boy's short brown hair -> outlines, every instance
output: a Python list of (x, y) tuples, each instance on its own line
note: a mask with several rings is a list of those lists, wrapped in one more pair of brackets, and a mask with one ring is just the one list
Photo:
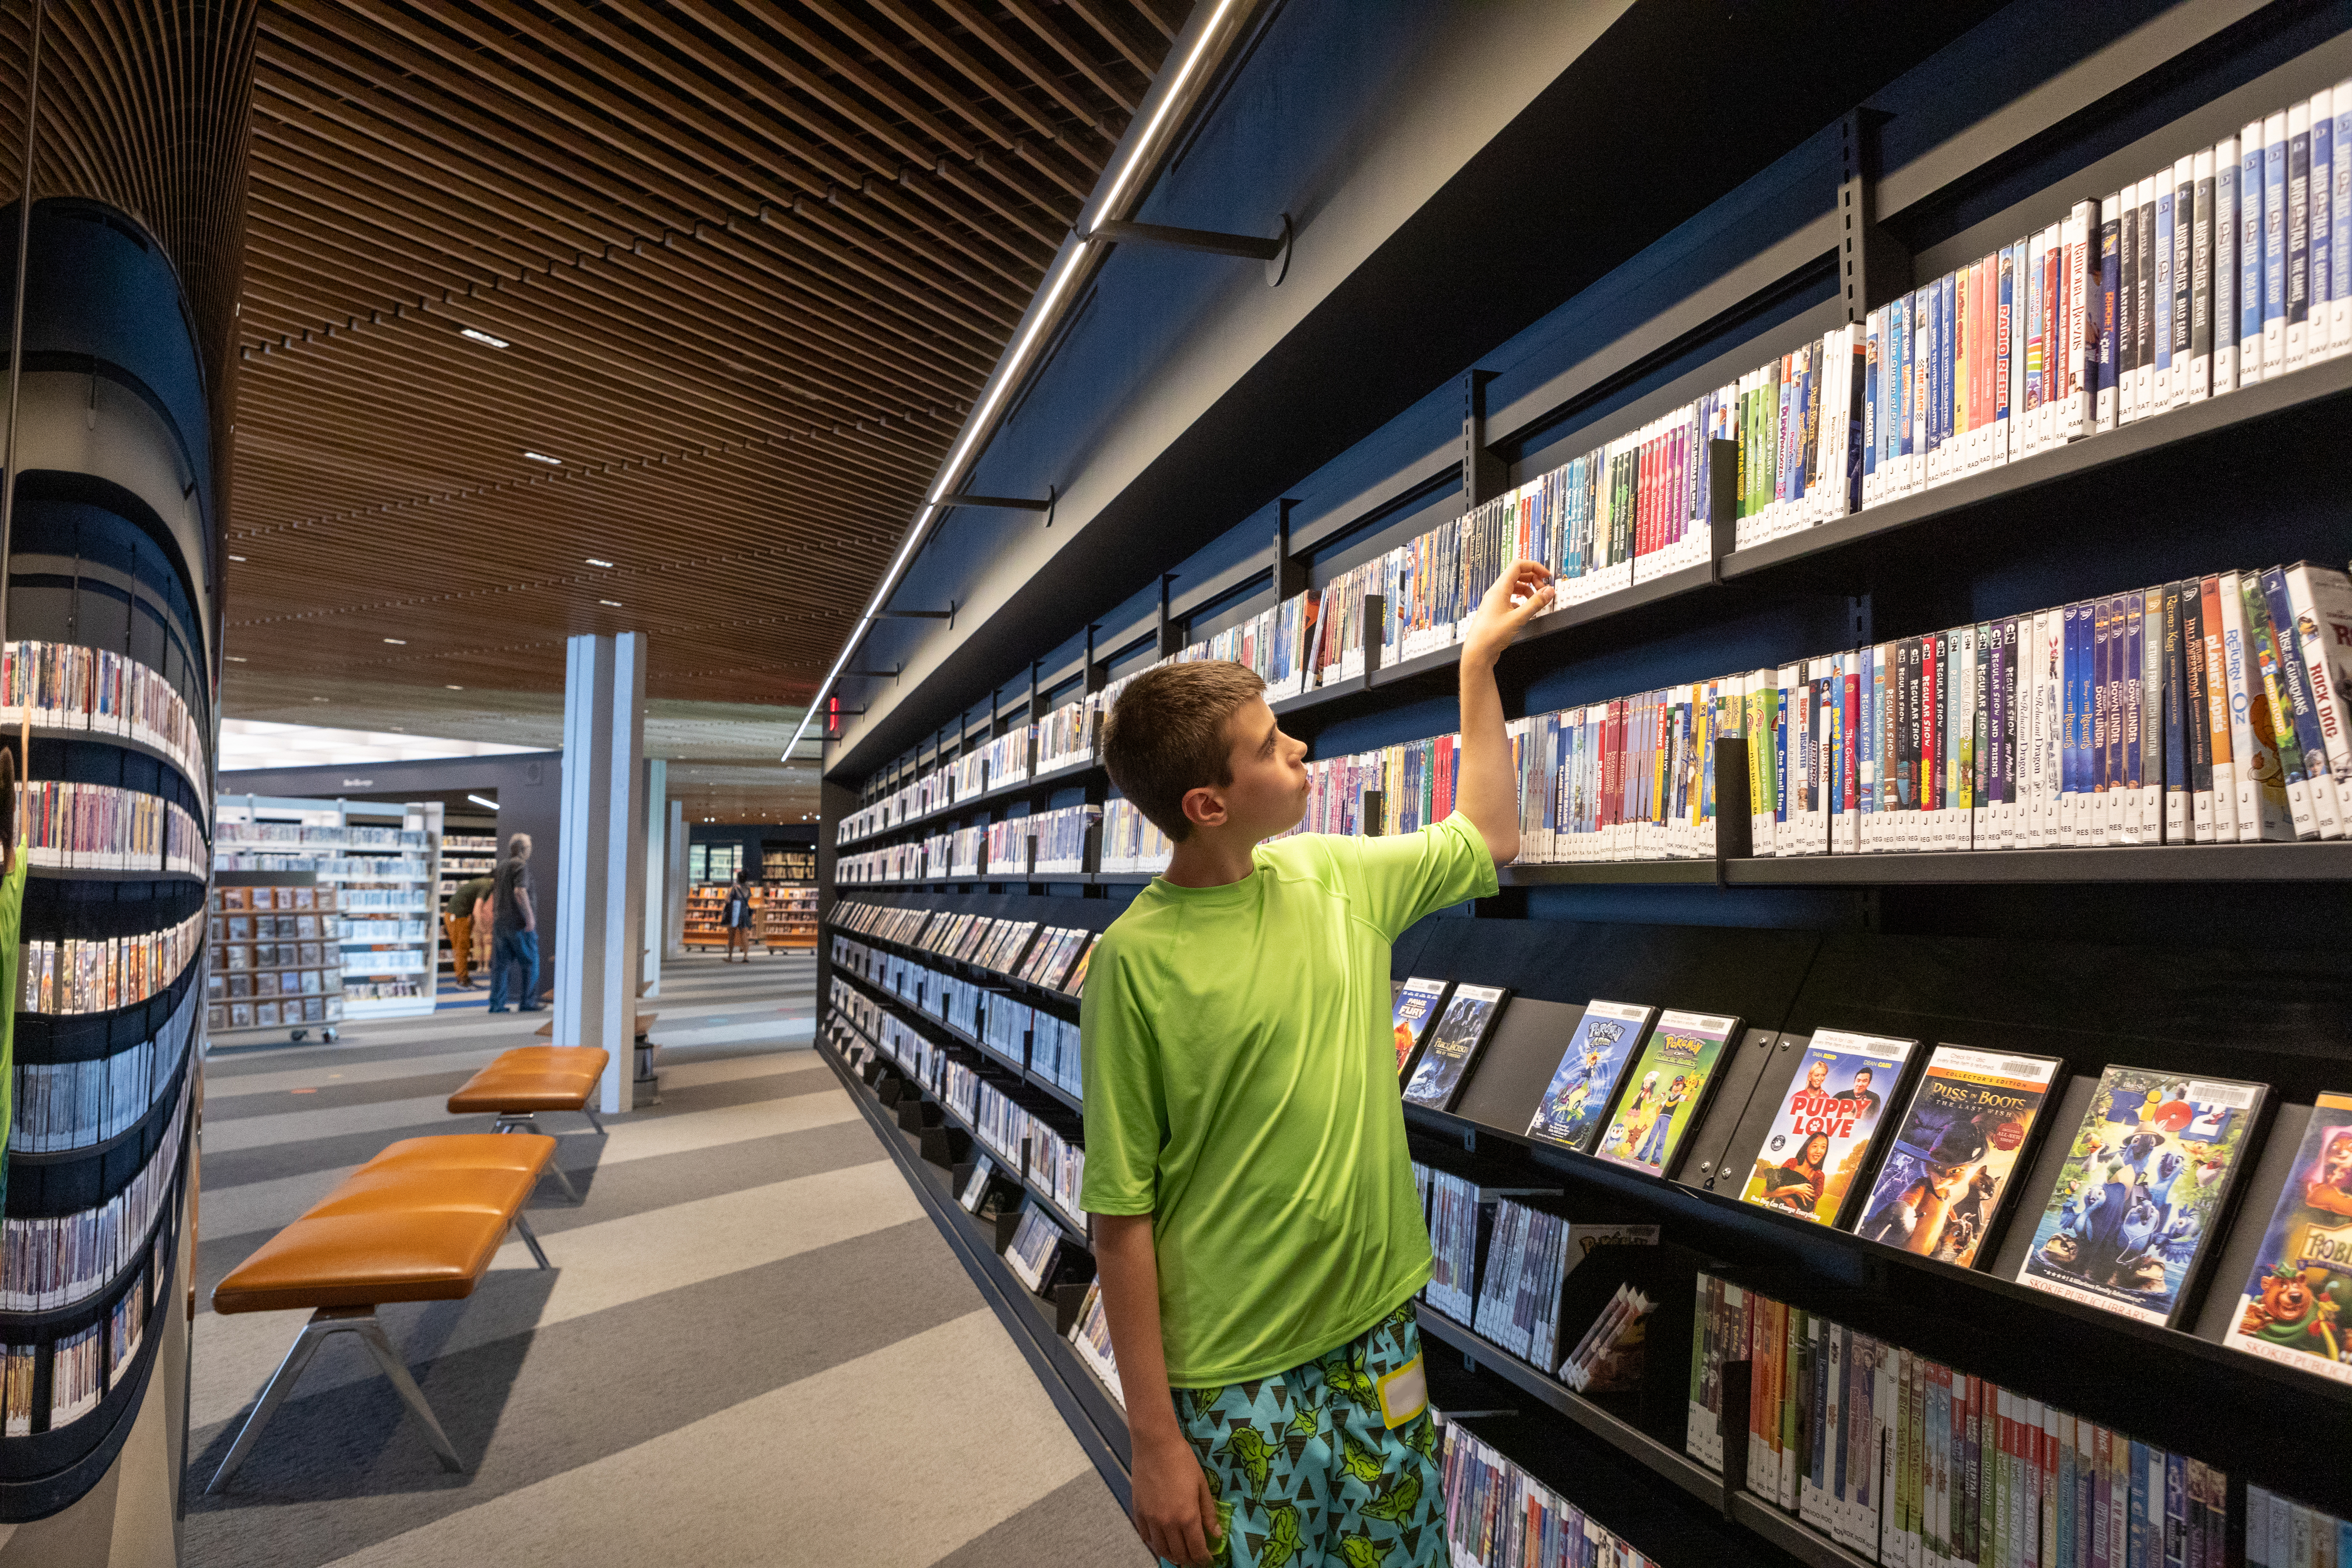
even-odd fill
[(1232, 784), (1227, 721), (1239, 708), (1265, 690), (1265, 681), (1248, 668), (1228, 661), (1193, 661), (1154, 668), (1134, 679), (1120, 694), (1106, 723), (1103, 745), (1105, 764), (1114, 785), (1174, 843), (1186, 839), (1191, 829), (1181, 803), (1193, 788), (1221, 786)]

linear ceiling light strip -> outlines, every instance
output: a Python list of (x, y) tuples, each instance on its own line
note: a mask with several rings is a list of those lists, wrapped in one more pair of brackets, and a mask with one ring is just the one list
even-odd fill
[(941, 498), (954, 491), (991, 436), (1013, 391), (1021, 384), (1037, 351), (1050, 337), (1080, 291), (1076, 283), (1097, 265), (1108, 247), (1093, 235), (1100, 223), (1125, 217), (1171, 146), (1191, 110), (1256, 5), (1256, 0), (1217, 0), (1201, 5), (1170, 52), (1181, 61), (1152, 87), (1130, 128), (1126, 145), (1063, 245), (1011, 345), (1000, 360), (879, 585), (814, 695), (781, 760), (789, 760), (903, 578), (942, 507)]

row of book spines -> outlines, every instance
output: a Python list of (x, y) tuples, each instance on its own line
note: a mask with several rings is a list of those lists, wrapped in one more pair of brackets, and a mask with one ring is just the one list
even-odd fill
[(106, 1320), (57, 1339), (47, 1344), (0, 1344), (0, 1437), (32, 1436), (39, 1361), (46, 1355), (49, 1363), (50, 1399), (43, 1431), (58, 1431), (96, 1409), (102, 1397), (131, 1371), (148, 1330), (150, 1279), (162, 1278), (163, 1237), (158, 1238), (156, 1258), (110, 1311)]
[(1077, 928), (1040, 927), (1040, 922), (893, 908), (847, 900), (836, 910), (833, 922), (850, 931), (899, 945), (918, 948), (1049, 989), (1060, 989), (1082, 978), (1098, 933)]
[(138, 1258), (124, 1256), (124, 1247), (144, 1237), (180, 1173), (180, 1144), (193, 1086), (185, 1084), (154, 1155), (123, 1190), (100, 1206), (62, 1216), (11, 1217), (0, 1222), (0, 1311), (45, 1311), (71, 1306), (100, 1291)]
[(19, 838), (34, 865), (122, 868), (163, 860), (175, 868), (202, 868), (207, 853), (204, 834), (194, 818), (177, 804), (149, 794), (111, 785), (54, 780), (29, 780), (16, 784), (16, 807)]
[(34, 724), (117, 731), (164, 750), (181, 769), (202, 786), (208, 773), (205, 739), (176, 688), (153, 668), (124, 654), (81, 645), (34, 640), (0, 643), (0, 729), (15, 729), (26, 721), (28, 705)]
[(197, 1004), (192, 993), (155, 1037), (104, 1058), (85, 1061), (50, 1064), (18, 1062), (16, 1066), (9, 1147), (24, 1153), (54, 1152), (74, 1149), (121, 1133), (150, 1111), (181, 1067), (193, 1029)]
[(2226, 1476), (2206, 1463), (2174, 1455), (1736, 1284), (1702, 1273), (1694, 1337), (1690, 1452), (1718, 1470), (1727, 1464), (1723, 1422), (1726, 1370), (1747, 1364), (1749, 1399), (1745, 1475), (1727, 1479), (1827, 1531), (1835, 1541), (1880, 1563), (1917, 1568), (2178, 1568), (2220, 1563), (2227, 1535)]
[(2246, 1568), (2346, 1568), (2352, 1563), (2352, 1522), (2255, 1485), (2248, 1485), (2245, 1559)]
[(20, 1011), (47, 1015), (75, 1015), (110, 1011), (141, 1003), (169, 988), (184, 972), (202, 946), (205, 915), (201, 910), (165, 930), (130, 936), (99, 939), (26, 940), (18, 945), (19, 992), (16, 1003)]
[[(1016, 1067), (1045, 1075), (1068, 1094), (1082, 1094), (1078, 1025), (1002, 995), (983, 994), (971, 984), (901, 961), (908, 984), (898, 984), (902, 974), (887, 970), (876, 983), (932, 1016), (944, 1018)], [(868, 973), (867, 949), (855, 952), (836, 949), (835, 959), (855, 973)]]
[(1514, 1461), (1454, 1421), (1445, 1421), (1441, 1473), (1449, 1560), (1455, 1568), (1654, 1568), (1655, 1563), (1580, 1507), (1526, 1473)]
[[(977, 986), (910, 965), (913, 976), (927, 983), (919, 988), (893, 984), (894, 974), (874, 982), (930, 1016), (945, 1020), (1017, 1068), (1045, 1075), (1071, 1095), (1082, 1093), (1078, 1025), (1003, 996), (992, 996), (982, 1009)], [(905, 1027), (854, 987), (837, 986), (833, 1000), (872, 1034), (882, 1027)], [(853, 973), (866, 973), (865, 949), (855, 953), (836, 951), (835, 959)]]
[[(1819, 827), (1822, 848), (1843, 847), (1827, 819), (1912, 812), (1961, 813), (1938, 828), (1947, 839), (1969, 832), (1969, 813), (2024, 807), (2035, 819), (1973, 825), (1979, 847), (2342, 837), (2352, 816), (2352, 735), (2337, 697), (2352, 672), (2352, 586), (2339, 571), (2298, 564), (2197, 579), (1513, 721), (1524, 826), (1535, 834), (1534, 860), (1557, 853), (1554, 837), (1603, 835), (1625, 823), (1706, 823), (1715, 818), (1714, 738), (1748, 738), (1750, 808), (1759, 824)], [(1450, 749), (1452, 736), (1310, 763), (1309, 830), (1345, 831), (1361, 793), (1375, 784), (1407, 803), (1428, 797), (1412, 782), (1423, 757)], [(1803, 837), (1777, 832), (1759, 837), (1751, 853), (1803, 852)], [(1383, 827), (1395, 832), (1420, 825), (1390, 806)], [(2253, 759), (2240, 779), (2230, 759), (2239, 752)]]

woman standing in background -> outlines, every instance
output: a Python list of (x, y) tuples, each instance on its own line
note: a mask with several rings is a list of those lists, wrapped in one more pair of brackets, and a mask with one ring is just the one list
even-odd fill
[(738, 870), (735, 874), (722, 914), (722, 925), (727, 931), (728, 944), (726, 958), (730, 963), (740, 953), (744, 963), (750, 963), (752, 912), (755, 903), (744, 872)]

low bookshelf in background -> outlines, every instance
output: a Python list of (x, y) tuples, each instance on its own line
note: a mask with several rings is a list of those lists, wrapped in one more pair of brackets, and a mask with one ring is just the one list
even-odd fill
[(228, 872), (211, 889), (208, 934), (215, 963), (205, 977), (207, 1033), (214, 1037), (284, 1027), (328, 1029), (342, 1021), (343, 986), (335, 887), (318, 885), (314, 872)]
[(817, 940), (816, 887), (810, 884), (774, 884), (764, 888), (759, 915), (759, 933), (765, 945), (776, 952), (814, 952)]
[(730, 883), (705, 883), (691, 887), (686, 899), (683, 941), (688, 947), (723, 948), (728, 942), (728, 931), (722, 921)]

